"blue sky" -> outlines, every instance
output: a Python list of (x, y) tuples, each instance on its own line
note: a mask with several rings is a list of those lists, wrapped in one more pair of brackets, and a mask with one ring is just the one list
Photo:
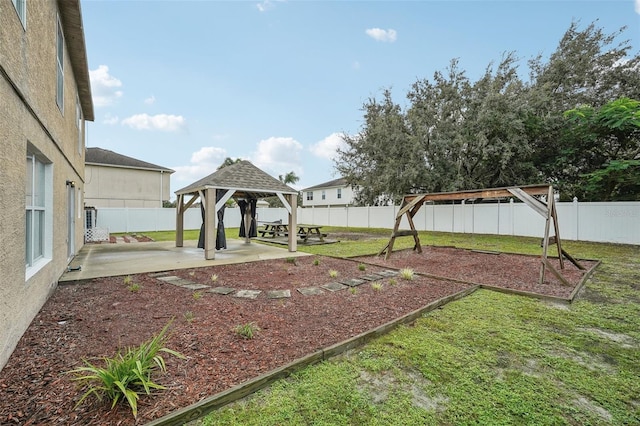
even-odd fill
[(627, 25), (624, 38), (629, 39), (636, 53), (640, 47), (640, 0), (559, 1), (319, 1), (105, 0), (81, 0), (96, 120), (88, 124), (87, 145), (106, 149), (176, 170), (171, 179), (172, 199), (173, 192), (214, 171), (226, 157), (247, 159), (275, 177), (293, 170), (301, 179), (294, 187), (301, 189), (337, 178), (332, 161), (342, 133), (356, 134), (362, 126), (362, 104), (391, 88), (395, 102), (405, 106), (405, 95), (415, 81), (432, 78), (434, 71), (444, 71), (452, 58), (459, 58), (459, 65), (474, 82), (492, 61), (498, 62), (504, 52), (515, 51), (520, 59), (521, 77), (527, 79), (526, 61), (540, 53), (547, 59), (573, 20), (579, 22), (581, 30), (594, 21), (609, 34)]

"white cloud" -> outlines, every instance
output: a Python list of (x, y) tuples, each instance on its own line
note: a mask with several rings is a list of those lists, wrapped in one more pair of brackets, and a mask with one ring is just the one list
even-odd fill
[(176, 172), (171, 176), (172, 183), (176, 183), (180, 187), (188, 185), (216, 171), (218, 167), (222, 164), (227, 155), (226, 149), (215, 147), (203, 147), (198, 151), (194, 152), (191, 157), (189, 165), (171, 167)]
[(287, 0), (264, 0), (256, 4), (257, 9), (261, 12), (265, 12), (269, 10), (274, 8), (276, 2), (283, 2)]
[(118, 124), (119, 120), (118, 116), (112, 116), (112, 115), (108, 113), (104, 115), (103, 124), (112, 125)]
[(101, 65), (95, 70), (91, 70), (89, 71), (93, 102), (95, 107), (100, 107), (112, 105), (118, 98), (122, 97), (123, 93), (119, 88), (122, 86), (122, 82), (118, 79), (109, 74), (109, 67), (105, 65)]
[(258, 167), (275, 176), (292, 171), (299, 176), (302, 174), (301, 159), (301, 154), (303, 147), (301, 143), (290, 137), (272, 137), (260, 141), (257, 146), (257, 151), (251, 154), (251, 161)]
[(385, 30), (377, 28), (366, 29), (365, 33), (372, 38), (378, 41), (387, 42), (395, 42), (397, 38), (397, 34), (396, 30), (392, 29)]
[(159, 114), (151, 116), (145, 113), (146, 114), (137, 114), (122, 120), (122, 124), (138, 130), (156, 130), (168, 132), (178, 131), (179, 130), (186, 127), (186, 121), (184, 117), (176, 115)]
[(148, 98), (147, 97), (144, 101), (145, 104), (150, 105), (154, 104), (156, 99), (153, 95)]
[(635, 10), (637, 14), (640, 14), (640, 0), (635, 0)]
[(331, 160), (335, 158), (337, 149), (347, 147), (340, 133), (333, 133), (317, 143), (310, 146), (309, 149), (315, 156)]

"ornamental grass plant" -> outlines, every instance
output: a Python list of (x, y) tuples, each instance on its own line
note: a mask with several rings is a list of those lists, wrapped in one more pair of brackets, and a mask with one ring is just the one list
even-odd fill
[(100, 400), (106, 397), (112, 402), (111, 409), (119, 402), (126, 401), (131, 408), (133, 416), (137, 418), (137, 402), (141, 392), (150, 394), (152, 389), (158, 390), (165, 389), (165, 387), (153, 381), (152, 374), (158, 370), (166, 373), (166, 366), (162, 353), (170, 354), (179, 358), (185, 358), (182, 354), (164, 347), (171, 321), (155, 336), (137, 347), (130, 347), (119, 351), (113, 358), (103, 357), (103, 367), (84, 359), (84, 365), (68, 372), (75, 376), (73, 380), (79, 382), (80, 386), (87, 389), (75, 406), (78, 407), (89, 395), (94, 395)]

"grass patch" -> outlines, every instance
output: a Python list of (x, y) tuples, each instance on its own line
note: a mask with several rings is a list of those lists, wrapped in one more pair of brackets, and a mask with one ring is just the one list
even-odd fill
[[(640, 257), (640, 247), (566, 241), (563, 247), (575, 257), (603, 259), (601, 265), (573, 304), (565, 305), (483, 290), (427, 314), (410, 326), (401, 327), (348, 354), (302, 370), (251, 397), (228, 406), (202, 419), (203, 425), (388, 424), (426, 425), (455, 424), (596, 424), (600, 425), (635, 424), (640, 418)], [(540, 255), (539, 238), (533, 238), (435, 233), (420, 233), (421, 243)], [(377, 240), (346, 241), (336, 245), (301, 247), (303, 251), (336, 255), (337, 249), (346, 256), (376, 253), (388, 240), (388, 234)], [(396, 249), (411, 248), (413, 238), (396, 240)]]

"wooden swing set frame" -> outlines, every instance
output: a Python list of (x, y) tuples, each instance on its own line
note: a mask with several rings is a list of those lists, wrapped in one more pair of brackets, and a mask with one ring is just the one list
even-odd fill
[[(537, 213), (544, 217), (546, 221), (544, 234), (541, 245), (542, 246), (541, 265), (539, 277), (540, 285), (544, 282), (545, 272), (548, 268), (564, 285), (571, 285), (553, 265), (548, 261), (548, 250), (550, 245), (556, 245), (560, 268), (564, 270), (564, 257), (581, 270), (586, 270), (582, 265), (562, 248), (554, 196), (554, 191), (552, 185), (529, 185), (453, 192), (414, 194), (404, 196), (400, 209), (396, 215), (395, 225), (388, 243), (378, 254), (378, 257), (386, 252), (385, 259), (389, 259), (396, 237), (413, 236), (415, 244), (413, 249), (419, 253), (423, 252), (420, 241), (413, 219), (424, 203), (438, 201), (454, 201), (472, 199), (486, 199), (510, 197), (515, 197), (523, 202)], [(407, 218), (411, 230), (400, 230), (399, 228), (403, 215)], [(553, 222), (554, 235), (550, 236), (550, 229)], [(542, 196), (546, 197), (546, 201), (535, 197)]]

